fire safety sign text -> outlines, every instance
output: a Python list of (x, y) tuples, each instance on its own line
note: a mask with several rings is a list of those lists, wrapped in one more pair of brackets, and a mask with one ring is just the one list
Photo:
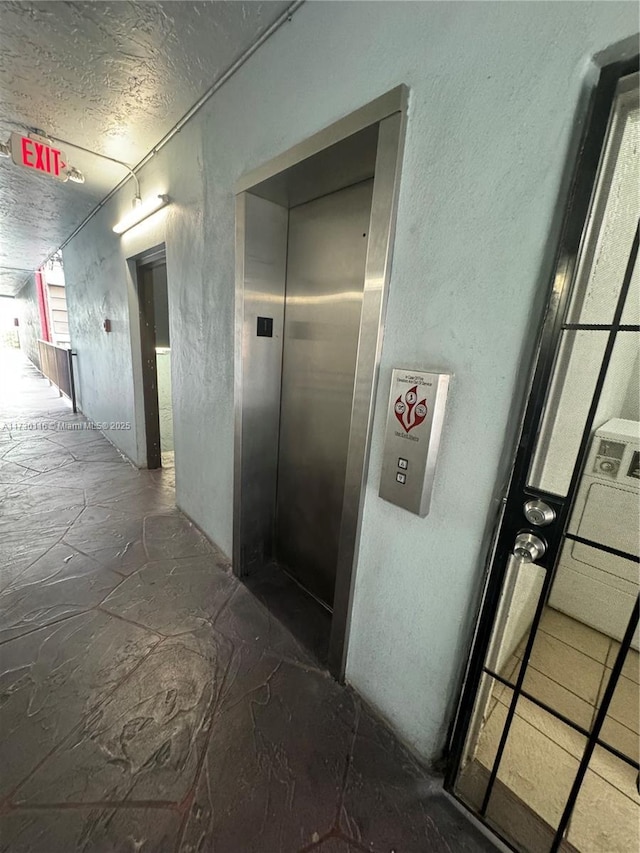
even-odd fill
[(67, 176), (65, 169), (67, 168), (66, 155), (61, 151), (40, 138), (25, 136), (15, 133), (11, 133), (11, 147), (12, 159), (15, 164), (49, 176), (62, 181), (67, 181)]

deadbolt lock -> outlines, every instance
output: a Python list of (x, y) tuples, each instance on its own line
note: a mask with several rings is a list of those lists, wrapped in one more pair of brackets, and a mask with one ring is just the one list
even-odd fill
[(527, 563), (533, 563), (540, 559), (544, 554), (546, 550), (546, 546), (543, 540), (534, 534), (529, 532), (524, 532), (517, 535), (514, 543), (513, 554), (515, 558)]
[(552, 523), (556, 519), (556, 514), (555, 510), (543, 501), (538, 499), (526, 501), (523, 508), (524, 514), (528, 522), (533, 525), (539, 527), (546, 526)]

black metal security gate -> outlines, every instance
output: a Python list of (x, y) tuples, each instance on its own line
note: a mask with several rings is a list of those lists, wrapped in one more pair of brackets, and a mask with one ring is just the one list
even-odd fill
[(497, 532), (480, 615), (452, 738), (447, 787), (514, 849), (528, 853), (583, 850), (617, 853), (637, 848), (637, 813), (629, 810), (637, 795), (638, 743), (637, 721), (617, 708), (638, 706), (637, 646), (638, 624), (638, 541), (640, 537), (638, 360), (640, 324), (640, 279), (638, 263), (638, 166), (640, 134), (637, 59), (604, 69), (592, 103), (587, 131), (582, 145), (511, 481)]

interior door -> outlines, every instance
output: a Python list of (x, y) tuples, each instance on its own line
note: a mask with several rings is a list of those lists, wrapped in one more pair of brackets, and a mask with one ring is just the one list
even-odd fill
[(276, 553), (278, 561), (310, 592), (328, 607), (333, 605), (358, 347), (373, 183), (371, 179), (290, 209), (282, 370), (276, 525)]
[(515, 850), (538, 853), (561, 850), (619, 853), (639, 849), (638, 797), (638, 571), (640, 528), (639, 472), (640, 428), (639, 384), (640, 274), (637, 258), (640, 205), (640, 121), (637, 72), (613, 82), (605, 75), (598, 91), (579, 169), (514, 467), (495, 541), (479, 623), (456, 721), (447, 784), (459, 798)]

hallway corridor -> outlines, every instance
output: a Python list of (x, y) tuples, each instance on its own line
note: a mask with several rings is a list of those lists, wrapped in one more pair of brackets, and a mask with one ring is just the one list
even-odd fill
[(439, 780), (421, 770), (350, 689), (339, 686), (231, 574), (228, 560), (174, 507), (173, 470), (137, 471), (77, 414), (18, 352), (0, 351), (2, 407), (0, 435), (0, 673), (0, 851), (8, 853), (207, 853), (295, 853), (314, 849), (322, 853), (410, 853), (491, 851), (493, 847), (439, 791)]

